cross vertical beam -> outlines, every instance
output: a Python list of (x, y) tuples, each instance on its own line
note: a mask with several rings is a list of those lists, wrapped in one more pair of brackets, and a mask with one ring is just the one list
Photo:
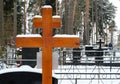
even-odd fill
[(43, 40), (42, 55), (43, 53), (42, 58), (42, 84), (49, 84), (47, 83), (52, 84), (52, 45), (51, 47), (52, 43), (51, 45), (52, 39), (52, 8), (50, 7), (45, 8), (47, 7), (43, 7), (42, 10), (42, 20), (43, 34), (42, 32), (43, 36)]
[(57, 47), (79, 47), (80, 45), (80, 41), (79, 36), (73, 35), (58, 35), (52, 36), (52, 28), (57, 28), (55, 27), (59, 28), (61, 25), (61, 18), (58, 16), (53, 16), (52, 18), (52, 7), (50, 6), (44, 6), (42, 9), (42, 16), (35, 16), (33, 19), (33, 24), (34, 28), (42, 28), (42, 36), (38, 35), (30, 36), (29, 38), (27, 35), (21, 36), (23, 35), (18, 35), (16, 39), (16, 47), (38, 47), (36, 48), (42, 47), (42, 84), (52, 84), (52, 48)]

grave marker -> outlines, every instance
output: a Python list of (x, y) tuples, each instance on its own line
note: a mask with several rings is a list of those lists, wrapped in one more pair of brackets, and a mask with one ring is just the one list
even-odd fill
[(52, 18), (52, 7), (50, 6), (45, 6), (43, 7), (42, 8), (42, 16), (35, 16), (33, 20), (33, 24), (34, 28), (42, 28), (42, 36), (38, 35), (34, 35), (29, 37), (29, 36), (26, 35), (22, 36), (18, 35), (16, 39), (16, 47), (30, 47), (34, 48), (33, 47), (37, 48), (42, 47), (42, 84), (52, 84), (52, 48), (57, 47), (79, 47), (80, 45), (79, 46), (80, 41), (79, 40), (79, 36), (73, 35), (60, 35), (52, 36), (52, 28), (57, 28), (61, 26), (61, 18), (58, 16), (53, 16)]

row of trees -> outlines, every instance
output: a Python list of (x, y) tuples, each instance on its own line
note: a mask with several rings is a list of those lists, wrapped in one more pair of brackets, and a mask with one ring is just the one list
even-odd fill
[[(99, 37), (104, 39), (105, 40), (106, 40), (108, 36), (106, 30), (108, 30), (109, 27), (111, 27), (111, 23), (115, 22), (114, 21), (116, 7), (111, 3), (110, 4), (109, 0), (60, 0), (62, 1), (61, 5), (60, 3), (56, 4), (57, 0), (52, 1), (46, 0), (46, 3), (45, 0), (37, 0), (35, 1), (30, 2), (30, 4), (28, 8), (29, 12), (29, 14), (33, 13), (33, 11), (30, 10), (33, 10), (38, 9), (36, 13), (34, 12), (33, 16), (34, 16), (34, 14), (39, 14), (41, 13), (40, 10), (42, 9), (40, 9), (42, 5), (47, 4), (52, 5), (54, 13), (53, 13), (54, 15), (59, 13), (60, 16), (61, 14), (62, 20), (62, 29), (56, 31), (53, 33), (60, 33), (71, 34), (75, 34), (79, 31), (81, 36), (83, 39), (83, 43), (86, 44), (90, 44), (90, 39), (92, 42), (92, 43), (99, 39)], [(60, 7), (55, 6), (59, 4)], [(30, 21), (29, 24), (31, 24), (31, 20), (28, 21)], [(33, 5), (37, 4), (36, 7)], [(115, 25), (116, 24), (112, 25), (115, 26)], [(32, 29), (32, 24), (31, 27)], [(91, 40), (90, 38), (91, 36)], [(59, 10), (56, 10), (57, 9)]]
[[(114, 22), (115, 9), (116, 9), (114, 5), (107, 0), (60, 0), (62, 1), (61, 4), (59, 3), (55, 4), (57, 3), (55, 2), (59, 0), (0, 0), (0, 22), (0, 31), (2, 31), (2, 33), (0, 33), (0, 39), (1, 37), (0, 44), (1, 45), (5, 45), (9, 42), (13, 41), (16, 35), (16, 34), (27, 33), (25, 32), (27, 29), (27, 31), (31, 33), (35, 33), (32, 26), (32, 17), (37, 14), (41, 14), (41, 6), (46, 4), (51, 5), (52, 5), (54, 13), (53, 11), (53, 13), (54, 15), (59, 13), (61, 15), (62, 19), (62, 28), (61, 30), (57, 30), (57, 33), (76, 34), (79, 30), (81, 37), (83, 37), (84, 44), (89, 44), (90, 42), (90, 37), (94, 37), (95, 34), (95, 38), (98, 39), (98, 37), (106, 38), (107, 37), (107, 33), (104, 30), (108, 28), (109, 28), (111, 22)], [(28, 22), (26, 30), (24, 31), (24, 28), (26, 26), (23, 26), (26, 20)], [(25, 16), (27, 16), (27, 20), (26, 17)], [(59, 6), (57, 5), (59, 4)], [(25, 5), (26, 4), (28, 5)], [(85, 31), (86, 30), (88, 31)], [(86, 36), (87, 35), (89, 36)]]
[[(65, 28), (65, 33), (74, 34), (79, 31), (81, 33), (81, 37), (83, 37), (83, 43), (86, 44), (90, 44), (90, 39), (92, 42), (92, 44), (94, 40), (98, 40), (100, 38), (104, 38), (102, 39), (106, 40), (108, 36), (106, 35), (108, 35), (106, 31), (104, 30), (107, 30), (110, 26), (111, 28), (111, 24), (111, 23), (115, 23), (114, 20), (116, 8), (113, 4), (108, 1), (110, 0), (73, 0), (75, 1), (69, 0), (62, 0), (63, 2), (62, 6), (63, 4), (62, 10), (63, 8), (63, 15), (62, 13), (63, 19), (63, 28)], [(112, 25), (113, 26), (115, 26), (115, 24)], [(91, 36), (91, 40), (90, 38)]]
[[(55, 11), (55, 0), (0, 0), (0, 32), (1, 30), (0, 36), (1, 40), (0, 38), (0, 56), (2, 55), (2, 51), (4, 51), (5, 47), (9, 44), (13, 46), (15, 45), (15, 38), (17, 34), (28, 33), (25, 31), (31, 32), (29, 33), (33, 33), (33, 29), (31, 25), (26, 23), (28, 22), (32, 23), (32, 17), (29, 19), (29, 18), (27, 19), (26, 16), (30, 17), (28, 16), (30, 16), (31, 13), (33, 17), (36, 14), (38, 14), (38, 11), (40, 12), (40, 10), (37, 10), (36, 11), (36, 7), (35, 9), (36, 5), (40, 7), (38, 7), (39, 9), (42, 5), (47, 4), (52, 5), (52, 6), (54, 9)], [(29, 31), (31, 27), (32, 31), (32, 32)], [(28, 25), (27, 28), (26, 27), (25, 29), (26, 25)], [(27, 20), (28, 20), (29, 21), (25, 21)]]

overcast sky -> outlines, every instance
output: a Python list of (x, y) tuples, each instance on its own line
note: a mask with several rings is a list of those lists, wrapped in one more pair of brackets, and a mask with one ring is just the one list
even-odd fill
[(117, 7), (116, 16), (115, 20), (116, 24), (118, 30), (120, 30), (120, 0), (108, 0), (111, 2)]

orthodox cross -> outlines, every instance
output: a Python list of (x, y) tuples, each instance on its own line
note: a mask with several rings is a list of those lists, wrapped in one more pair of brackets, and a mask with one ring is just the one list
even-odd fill
[(42, 7), (42, 16), (35, 16), (33, 19), (33, 24), (34, 28), (42, 28), (42, 36), (38, 35), (17, 35), (16, 40), (16, 47), (21, 47), (34, 48), (38, 48), (42, 47), (42, 84), (52, 84), (52, 48), (57, 47), (79, 47), (80, 39), (79, 41), (79, 36), (73, 35), (58, 35), (52, 36), (52, 28), (60, 28), (61, 24), (61, 18), (58, 16), (52, 16), (52, 7), (47, 5)]
[(100, 37), (99, 41), (96, 42), (99, 44), (99, 48), (101, 51), (102, 47), (102, 43), (104, 43)]

